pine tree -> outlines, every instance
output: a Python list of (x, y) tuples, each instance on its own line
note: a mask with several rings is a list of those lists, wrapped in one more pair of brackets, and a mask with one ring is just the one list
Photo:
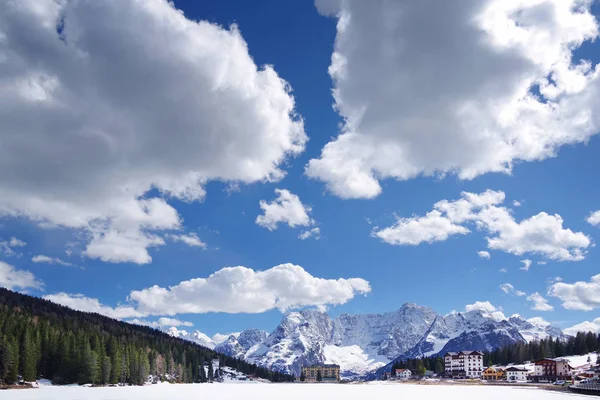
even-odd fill
[(16, 382), (18, 377), (19, 361), (19, 353), (18, 351), (19, 347), (16, 340), (13, 338), (7, 338), (5, 343), (3, 367), (4, 373), (2, 380), (8, 384), (12, 384)]
[(416, 369), (417, 375), (421, 376), (425, 375), (426, 370), (422, 359), (418, 359), (416, 363)]
[(147, 352), (143, 349), (140, 349), (139, 356), (138, 355), (139, 363), (139, 367), (137, 380), (137, 384), (142, 385), (147, 379), (149, 374), (150, 368), (149, 360)]
[(441, 374), (444, 372), (444, 368), (442, 363), (440, 359), (437, 359), (435, 364), (435, 368), (434, 370), (436, 374)]
[(300, 376), (300, 380), (301, 382), (305, 382), (306, 378), (306, 375), (305, 377), (304, 371), (302, 371)]
[(317, 382), (322, 382), (322, 374), (320, 368), (317, 372), (317, 376), (316, 378)]
[(111, 360), (109, 356), (104, 356), (103, 359), (101, 367), (101, 377), (100, 382), (104, 385), (110, 383), (111, 376), (112, 364)]
[(31, 328), (27, 327), (24, 332), (21, 342), (21, 354), (23, 377), (24, 380), (30, 382), (35, 381), (37, 377), (37, 351), (35, 341), (31, 332)]
[(208, 377), (207, 377), (209, 382), (212, 382), (214, 378), (214, 373), (212, 363), (212, 361), (209, 361), (208, 370)]

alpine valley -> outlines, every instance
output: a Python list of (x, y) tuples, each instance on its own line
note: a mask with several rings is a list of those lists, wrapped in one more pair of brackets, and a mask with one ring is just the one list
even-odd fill
[(310, 309), (287, 313), (274, 331), (269, 334), (263, 330), (251, 329), (231, 335), (225, 339), (214, 340), (199, 331), (189, 332), (172, 328), (165, 329), (167, 333), (213, 349), (219, 352), (277, 371), (299, 375), (301, 366), (316, 363), (334, 363), (340, 365), (343, 376), (347, 378), (359, 378), (391, 364), (394, 360), (430, 356), (449, 351), (472, 350), (490, 350), (520, 341), (528, 342), (549, 337), (560, 338), (568, 337), (562, 331), (539, 318), (525, 319), (517, 314), (507, 318), (500, 312), (490, 312), (483, 310), (473, 310), (465, 312), (453, 312), (444, 316), (437, 314), (433, 309), (406, 302), (399, 310), (383, 314), (343, 314), (333, 319), (325, 312)]

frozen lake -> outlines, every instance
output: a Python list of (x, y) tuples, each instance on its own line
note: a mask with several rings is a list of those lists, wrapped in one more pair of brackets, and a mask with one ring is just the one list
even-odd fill
[(66, 387), (46, 387), (35, 389), (0, 391), (0, 399), (5, 400), (145, 400), (167, 399), (182, 400), (202, 399), (229, 400), (249, 399), (256, 400), (274, 400), (363, 399), (367, 400), (380, 399), (394, 399), (497, 400), (563, 400), (592, 397), (567, 393), (557, 393), (534, 388), (470, 386), (394, 384), (389, 383), (371, 384), (233, 384), (185, 384), (171, 385), (165, 384), (140, 387), (108, 387), (104, 388)]

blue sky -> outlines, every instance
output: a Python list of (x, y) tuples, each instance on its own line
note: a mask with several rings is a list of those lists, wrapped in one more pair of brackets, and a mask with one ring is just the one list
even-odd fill
[[(9, 197), (16, 193), (14, 202), (7, 201), (0, 204), (0, 242), (4, 241), (5, 247), (0, 249), (0, 260), (11, 267), (4, 267), (4, 286), (41, 296), (63, 294), (63, 303), (90, 311), (90, 303), (72, 296), (79, 294), (113, 308), (120, 304), (137, 308), (142, 319), (153, 321), (163, 314), (193, 323), (194, 327), (210, 335), (238, 331), (248, 328), (274, 329), (281, 317), (281, 311), (273, 307), (259, 313), (237, 312), (178, 312), (174, 315), (157, 311), (146, 312), (141, 300), (129, 297), (131, 292), (149, 288), (155, 285), (165, 288), (193, 278), (205, 278), (224, 267), (241, 266), (262, 272), (285, 262), (300, 266), (313, 277), (335, 280), (339, 278), (363, 278), (371, 286), (368, 293), (355, 287), (349, 297), (327, 303), (331, 315), (343, 313), (377, 313), (395, 310), (405, 302), (412, 302), (432, 307), (442, 315), (453, 310), (462, 310), (469, 304), (488, 301), (507, 315), (518, 313), (526, 317), (539, 316), (563, 328), (598, 318), (599, 298), (593, 296), (594, 287), (590, 277), (599, 273), (598, 265), (599, 257), (595, 243), (599, 233), (600, 225), (594, 226), (585, 219), (600, 207), (600, 190), (595, 183), (600, 166), (600, 140), (597, 136), (599, 126), (593, 115), (600, 111), (592, 101), (579, 98), (567, 89), (569, 83), (561, 82), (560, 95), (550, 100), (544, 98), (540, 104), (555, 100), (563, 109), (555, 111), (557, 119), (534, 120), (525, 115), (518, 119), (516, 124), (501, 127), (503, 138), (525, 137), (529, 131), (523, 127), (541, 127), (539, 135), (525, 140), (526, 144), (515, 150), (510, 146), (493, 151), (486, 148), (478, 149), (478, 142), (470, 140), (484, 134), (476, 129), (454, 128), (450, 123), (429, 136), (429, 123), (410, 125), (417, 134), (403, 136), (407, 125), (396, 118), (411, 101), (431, 106), (427, 119), (444, 122), (444, 109), (436, 108), (429, 93), (432, 89), (423, 83), (423, 90), (406, 94), (401, 83), (393, 80), (403, 75), (416, 82), (423, 78), (418, 74), (411, 75), (413, 61), (418, 64), (421, 54), (434, 55), (440, 51), (440, 58), (430, 58), (436, 64), (443, 64), (445, 54), (426, 40), (429, 34), (438, 37), (424, 26), (422, 34), (412, 38), (413, 29), (393, 29), (389, 32), (367, 31), (374, 18), (383, 18), (380, 10), (372, 14), (366, 13), (363, 22), (361, 10), (350, 7), (338, 11), (354, 17), (347, 30), (341, 33), (336, 30), (337, 19), (333, 16), (323, 16), (311, 2), (285, 2), (270, 0), (256, 3), (232, 1), (174, 1), (174, 7), (183, 11), (187, 22), (204, 20), (228, 29), (231, 24), (237, 24), (241, 37), (247, 44), (249, 55), (257, 66), (271, 65), (278, 76), (289, 83), (295, 104), (295, 112), (304, 122), (303, 128), (308, 140), (296, 156), (278, 157), (276, 163), (285, 176), (279, 179), (269, 179), (267, 173), (249, 178), (242, 172), (217, 172), (216, 176), (239, 177), (231, 179), (208, 176), (201, 186), (206, 193), (202, 199), (191, 199), (175, 194), (154, 181), (151, 188), (140, 189), (146, 199), (159, 198), (174, 209), (183, 222), (177, 229), (165, 228), (151, 229), (141, 223), (132, 228), (124, 223), (114, 230), (122, 233), (131, 230), (137, 241), (139, 231), (163, 237), (165, 244), (146, 247), (152, 262), (140, 262), (133, 257), (116, 260), (113, 252), (105, 243), (91, 251), (90, 244), (96, 236), (106, 238), (122, 215), (104, 210), (102, 203), (106, 194), (101, 183), (96, 184), (94, 179), (103, 180), (103, 169), (82, 184), (72, 185), (62, 184), (73, 179), (71, 173), (82, 165), (96, 165), (94, 146), (79, 148), (77, 142), (71, 148), (67, 139), (60, 139), (63, 153), (80, 152), (81, 157), (65, 157), (65, 169), (57, 167), (56, 173), (50, 172), (45, 177), (40, 171), (53, 170), (62, 158), (56, 157), (47, 164), (23, 173), (23, 180), (44, 181), (44, 191), (36, 192), (33, 183), (23, 190), (8, 177), (20, 165), (16, 161), (2, 165), (5, 176), (0, 180), (5, 186), (4, 196)], [(392, 245), (373, 234), (387, 227), (392, 227), (399, 218), (417, 218), (430, 212), (437, 201), (461, 199), (461, 192), (481, 193), (489, 189), (504, 192), (506, 198), (500, 206), (508, 208), (517, 223), (544, 212), (551, 216), (558, 214), (563, 219), (562, 228), (587, 236), (589, 244), (581, 247), (582, 255), (578, 261), (561, 260), (549, 251), (539, 251), (540, 246), (557, 246), (555, 236), (563, 233), (541, 228), (520, 240), (536, 242), (519, 254), (509, 249), (489, 249), (486, 237), (494, 236), (480, 216), (470, 222), (451, 221), (470, 229), (470, 234), (455, 234), (445, 238), (414, 244)], [(368, 187), (332, 189), (338, 178), (322, 171), (307, 172), (307, 164), (313, 159), (330, 160), (322, 155), (323, 146), (335, 141), (341, 129), (352, 131), (356, 125), (359, 133), (379, 141), (372, 145), (375, 160), (369, 161), (369, 168), (382, 190), (374, 195)], [(66, 43), (75, 42), (98, 59), (120, 54), (118, 50), (138, 41), (150, 40), (152, 35), (160, 33), (161, 28), (133, 31), (137, 25), (133, 24), (130, 31), (120, 31), (114, 35), (137, 35), (133, 41), (125, 40), (121, 47), (111, 40), (110, 32), (118, 23), (121, 29), (129, 16), (125, 10), (121, 20), (109, 22), (89, 28), (92, 39), (77, 43), (79, 33), (85, 38), (87, 34), (81, 24), (90, 10), (67, 10), (65, 21)], [(201, 84), (179, 99), (177, 94), (186, 91), (166, 84), (153, 89), (152, 72), (151, 68), (130, 77), (153, 90), (145, 94), (140, 91), (140, 98), (156, 97), (156, 100), (138, 103), (150, 107), (162, 101), (176, 103), (172, 110), (164, 108), (155, 112), (169, 114), (180, 121), (189, 118), (183, 109), (190, 108), (192, 116), (195, 106), (211, 96)], [(256, 223), (256, 219), (261, 213), (260, 201), (272, 202), (276, 198), (275, 189), (285, 189), (298, 196), (302, 204), (311, 208), (309, 215), (312, 220), (303, 227), (291, 227), (284, 221), (279, 223), (276, 229), (270, 230)], [(167, 139), (172, 135), (174, 141), (186, 142), (189, 136), (177, 137), (170, 125), (163, 125), (161, 120), (154, 122), (161, 145), (157, 149), (143, 150), (151, 154), (144, 158), (145, 171), (153, 169), (153, 161), (157, 158), (169, 161), (183, 156), (177, 152), (189, 151), (193, 158), (208, 158), (214, 141), (203, 142), (194, 145), (207, 147), (195, 154), (192, 148), (195, 142), (187, 149), (172, 149)], [(423, 51), (412, 56), (408, 51), (401, 60), (381, 58), (369, 53), (369, 46), (389, 46), (387, 39), (399, 34), (399, 40), (392, 43), (425, 41), (420, 45), (409, 45)], [(37, 154), (35, 150), (44, 146), (43, 139), (27, 130), (20, 133), (31, 139), (31, 145), (15, 148), (10, 135), (13, 125), (5, 113), (0, 118), (0, 149), (4, 135), (9, 149), (24, 151), (24, 159)], [(115, 134), (113, 153), (137, 141), (153, 141), (143, 135), (144, 126), (137, 118), (128, 122), (135, 128), (132, 142), (119, 142), (128, 137), (123, 124), (117, 123), (97, 129)], [(53, 210), (19, 207), (34, 198), (47, 202), (63, 200), (66, 207), (59, 209), (67, 215), (72, 206), (73, 215), (85, 209), (85, 224), (71, 222), (68, 217), (54, 218)], [(223, 112), (224, 120), (240, 118), (241, 124), (246, 109), (252, 106), (241, 101), (239, 105), (230, 100), (211, 111), (200, 109), (201, 118), (222, 121), (216, 114)], [(441, 80), (449, 86), (439, 87), (440, 98), (483, 101), (479, 92), (455, 93), (461, 85), (450, 82), (453, 78), (465, 78), (452, 73), (453, 68), (448, 66), (448, 77)], [(337, 35), (339, 42), (338, 51), (347, 57), (349, 75), (333, 81), (328, 71)], [(587, 41), (573, 53), (573, 58), (590, 60), (593, 66), (600, 61), (600, 44)], [(231, 50), (224, 42), (214, 45), (220, 50), (210, 53), (196, 65), (190, 65), (190, 70), (204, 71), (218, 59), (220, 51), (227, 52)], [(490, 92), (498, 90), (498, 99), (505, 95), (493, 78), (487, 75), (484, 66), (474, 64), (474, 79), (490, 85)], [(169, 57), (179, 51), (183, 51), (169, 35), (164, 35), (164, 42), (155, 41), (157, 53), (164, 52)], [(560, 56), (549, 66), (545, 65), (526, 70), (538, 79), (560, 70)], [(45, 76), (57, 75), (59, 91), (68, 86), (61, 78), (59, 69), (68, 70), (68, 63), (54, 70), (57, 61), (37, 60), (41, 66), (50, 65)], [(170, 240), (167, 232), (197, 236), (206, 246), (189, 246), (180, 241)], [(532, 310), (533, 301), (528, 301), (525, 297), (537, 292), (546, 299), (553, 310)], [(570, 113), (573, 108), (587, 110), (592, 116), (583, 128)], [(582, 91), (593, 97), (599, 81), (588, 71), (586, 76), (589, 80)], [(138, 107), (117, 104), (116, 100), (102, 102), (132, 115), (139, 111)], [(410, 153), (394, 154), (395, 136), (402, 136), (401, 144), (415, 151)], [(298, 239), (300, 232), (316, 227), (320, 228), (320, 238)], [(535, 11), (527, 22), (536, 28), (536, 22), (542, 27), (547, 14)], [(556, 48), (566, 51), (559, 35), (555, 42), (537, 46), (550, 52)], [(571, 27), (563, 33), (588, 38), (594, 28), (576, 30)], [(522, 296), (503, 292), (499, 286), (508, 283), (527, 294)], [(35, 114), (44, 119), (46, 114), (34, 108), (22, 107), (23, 119)], [(572, 286), (563, 287), (560, 292), (549, 293), (556, 277), (561, 277), (564, 283)], [(507, 69), (513, 66), (517, 72), (526, 57), (504, 60)], [(18, 280), (19, 271), (29, 271), (40, 284)], [(9, 56), (33, 64), (36, 56), (6, 52)], [(344, 44), (345, 35), (352, 39), (351, 34), (359, 35), (368, 43)], [(48, 262), (32, 262), (36, 255), (44, 255), (72, 265), (63, 265), (55, 260)], [(19, 26), (16, 22), (8, 35), (15, 44), (19, 41)], [(3, 82), (22, 82), (21, 78), (0, 71)], [(514, 154), (495, 163), (487, 161), (504, 151)], [(178, 68), (175, 62), (172, 70), (165, 70), (164, 74), (185, 74), (188, 69)], [(138, 163), (137, 153), (132, 151), (126, 158), (127, 165)], [(340, 87), (337, 111), (333, 106), (336, 101), (332, 95), (332, 87)], [(95, 124), (92, 116), (78, 125), (80, 130)], [(535, 147), (535, 143), (540, 143), (556, 153), (555, 157)], [(552, 129), (568, 131), (568, 135), (550, 138)], [(119, 89), (108, 84), (107, 97), (117, 96)], [(512, 164), (511, 172), (499, 172), (499, 166), (508, 162)], [(432, 154), (441, 154), (439, 164), (436, 156), (426, 157), (427, 152), (417, 146), (427, 146)], [(363, 157), (360, 142), (353, 148), (357, 159)], [(236, 140), (234, 135), (217, 135), (223, 142)], [(520, 269), (523, 265), (522, 260), (532, 260), (531, 266), (527, 272)], [(587, 16), (600, 17), (596, 3)], [(122, 69), (135, 64), (134, 56), (128, 57)], [(26, 245), (9, 245), (12, 237), (22, 240)], [(556, 19), (551, 22), (561, 26), (569, 25), (568, 20)], [(74, 94), (87, 102), (91, 92)], [(101, 50), (97, 50), (95, 40), (107, 40)], [(217, 149), (214, 154), (224, 159), (230, 154)], [(314, 299), (300, 305), (309, 307), (320, 305)], [(490, 259), (478, 256), (477, 251), (489, 251)], [(41, 134), (50, 135), (51, 129), (34, 127), (29, 129), (41, 129)], [(410, 160), (411, 166), (398, 172), (404, 165), (403, 157)], [(374, 75), (366, 75), (363, 63), (371, 67)], [(11, 101), (10, 92), (0, 93), (4, 101)], [(73, 199), (80, 195), (84, 197), (85, 207)], [(202, 124), (202, 129), (192, 130), (197, 135), (203, 135), (206, 126)], [(437, 18), (442, 10), (425, 10)], [(124, 166), (120, 173), (135, 175), (130, 169)], [(367, 117), (377, 119), (377, 124), (366, 124)], [(188, 33), (200, 41), (202, 32)], [(28, 14), (32, 25), (43, 25)], [(356, 110), (362, 106), (365, 116), (357, 116)], [(224, 79), (230, 79), (228, 69), (223, 67)], [(452, 150), (452, 143), (457, 143), (463, 150)], [(479, 151), (483, 154), (481, 159), (471, 161)], [(89, 87), (104, 88), (97, 82), (92, 82)], [(344, 121), (355, 121), (355, 125), (349, 124), (343, 129)], [(56, 18), (52, 10), (48, 10), (48, 18)], [(569, 300), (579, 305), (564, 307)], [(448, 153), (455, 152), (445, 160), (445, 147)], [(156, 172), (152, 178), (158, 181), (160, 173)], [(166, 165), (157, 163), (157, 172)], [(3, 17), (8, 21), (13, 14), (8, 13)], [(49, 93), (48, 85), (38, 84)], [(478, 170), (471, 176), (460, 176), (473, 171)], [(98, 227), (99, 220), (109, 228)], [(102, 89), (94, 94), (103, 97)], [(93, 196), (93, 202), (85, 200), (88, 196)], [(76, 164), (89, 157), (89, 162)], [(476, 122), (486, 121), (482, 115)], [(113, 66), (117, 67), (120, 63), (113, 60)], [(87, 206), (97, 201), (99, 206)], [(516, 79), (512, 74), (505, 79)], [(123, 319), (134, 318), (134, 313)], [(148, 3), (163, 4), (157, 0)], [(135, 93), (136, 86), (128, 88)], [(130, 247), (130, 242), (124, 241), (126, 247)], [(520, 206), (513, 205), (513, 201), (518, 201)], [(380, 94), (389, 88), (390, 93)], [(141, 115), (139, 120), (150, 117)], [(110, 258), (103, 251), (113, 254)], [(221, 39), (210, 37), (208, 41)], [(88, 213), (99, 218), (88, 217)], [(257, 124), (257, 130), (264, 125)], [(353, 161), (351, 156), (345, 162)], [(378, 61), (385, 65), (375, 65)]]

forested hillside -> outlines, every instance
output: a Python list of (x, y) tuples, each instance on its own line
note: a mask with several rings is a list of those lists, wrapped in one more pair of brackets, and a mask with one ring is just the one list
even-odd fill
[(141, 385), (150, 374), (179, 382), (203, 382), (209, 378), (201, 366), (212, 359), (219, 358), (222, 365), (229, 366), (247, 374), (275, 381), (293, 380), (291, 376), (270, 371), (183, 340), (175, 338), (151, 328), (133, 325), (95, 314), (76, 311), (39, 298), (24, 295), (0, 288), (0, 383), (13, 384), (19, 375), (26, 381), (33, 381), (39, 378), (47, 378), (58, 384), (80, 383), (110, 384), (123, 383)]
[[(521, 364), (527, 361), (532, 361), (545, 358), (553, 358), (571, 355), (583, 355), (593, 352), (600, 352), (600, 335), (592, 332), (580, 332), (566, 340), (556, 340), (552, 338), (529, 342), (520, 342), (497, 349), (491, 352), (484, 352), (484, 365), (488, 366), (497, 364), (504, 365), (512, 363)], [(424, 373), (426, 369), (435, 371), (437, 373), (443, 372), (444, 361), (441, 355), (428, 358), (418, 359), (410, 359), (399, 362), (392, 365), (392, 371), (401, 368), (407, 368), (418, 372)]]

